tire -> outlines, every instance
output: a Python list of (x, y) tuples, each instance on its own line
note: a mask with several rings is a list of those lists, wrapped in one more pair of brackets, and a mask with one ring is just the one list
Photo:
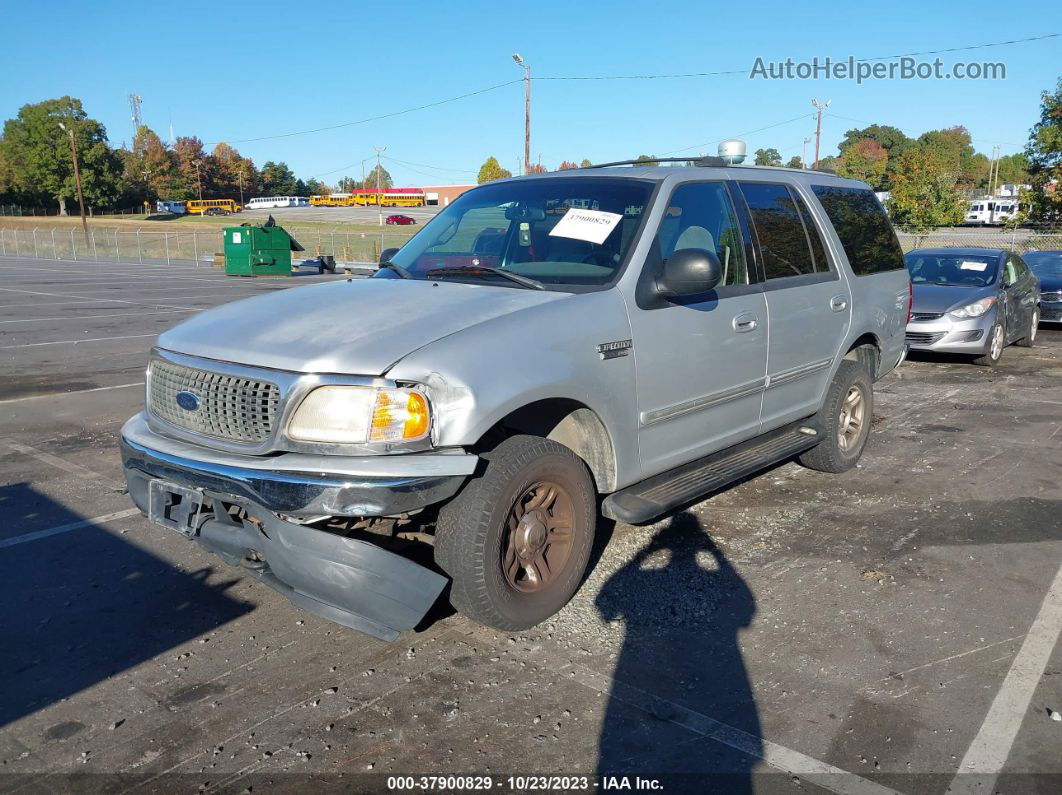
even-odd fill
[[(439, 511), (434, 549), (436, 562), (452, 578), (451, 601), (454, 607), (472, 620), (499, 630), (520, 630), (535, 626), (562, 608), (580, 586), (590, 556), (597, 515), (596, 492), (585, 463), (568, 448), (542, 437), (521, 435), (508, 438), (486, 456), (487, 468)], [(570, 527), (567, 534), (560, 531), (565, 523)]]
[(802, 454), (798, 458), (799, 463), (808, 468), (829, 473), (839, 473), (847, 471), (856, 465), (868, 441), (873, 413), (873, 390), (870, 376), (865, 367), (853, 360), (844, 359), (827, 391), (823, 406), (816, 419), (816, 424), (823, 436), (818, 445)]
[[(1001, 322), (997, 322), (992, 328), (989, 333), (988, 347), (985, 353), (975, 358), (974, 363), (978, 365), (991, 367), (997, 365), (1001, 359), (1003, 351), (1006, 346), (1006, 332), (1005, 328)], [(998, 349), (994, 342), (996, 335), (999, 335), (999, 341)]]
[(1029, 330), (1024, 338), (1017, 340), (1015, 344), (1021, 347), (1030, 348), (1034, 346), (1040, 320), (1040, 312), (1039, 307), (1035, 307), (1033, 312)]

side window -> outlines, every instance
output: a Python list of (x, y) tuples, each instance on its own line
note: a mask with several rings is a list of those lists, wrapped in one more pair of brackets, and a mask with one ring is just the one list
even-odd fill
[(810, 274), (815, 273), (815, 263), (809, 246), (808, 237), (793, 197), (785, 185), (770, 183), (742, 182), (738, 183), (748, 205), (762, 253), (766, 280)]
[(1004, 274), (1004, 284), (1009, 285), (1007, 286), (1014, 284), (1018, 278), (1018, 269), (1013, 259), (1014, 258), (1008, 258), (1006, 262)]
[(858, 276), (862, 276), (903, 269), (905, 265), (901, 248), (892, 227), (884, 210), (871, 190), (815, 184), (811, 189), (823, 207), (845, 251), (853, 272)]
[(686, 183), (676, 188), (672, 194), (658, 230), (657, 239), (664, 262), (675, 251), (686, 248), (700, 248), (716, 252), (722, 266), (723, 276), (719, 287), (749, 284), (748, 272), (743, 243), (736, 215), (726, 188), (721, 182), (707, 183)]
[(811, 247), (816, 272), (830, 271), (830, 266), (825, 253), (821, 234), (811, 215), (810, 211), (803, 199), (797, 194), (791, 190), (794, 199), (805, 227)]

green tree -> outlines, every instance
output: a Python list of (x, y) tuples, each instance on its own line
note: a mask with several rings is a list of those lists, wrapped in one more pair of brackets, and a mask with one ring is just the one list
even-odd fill
[(888, 208), (895, 223), (920, 233), (933, 227), (957, 224), (962, 221), (966, 206), (959, 183), (959, 173), (957, 161), (939, 147), (920, 144), (904, 151), (900, 157), (892, 181)]
[(1030, 182), (1030, 168), (1031, 164), (1028, 156), (1022, 153), (1018, 153), (1000, 157), (998, 163), (998, 171), (997, 184), (1025, 184)]
[(339, 179), (334, 192), (341, 193), (349, 193), (357, 190), (360, 186), (360, 182), (352, 177), (346, 176)]
[[(376, 190), (378, 186), (382, 191), (394, 187), (392, 178), (387, 169), (381, 165), (377, 165), (370, 170), (366, 176), (364, 183), (361, 187), (366, 190)], [(379, 174), (379, 179), (376, 178)]]
[(1025, 152), (1029, 162), (1029, 171), (1032, 188), (1031, 220), (1036, 222), (1057, 223), (1062, 220), (1062, 77), (1059, 77), (1053, 92), (1044, 91), (1041, 96), (1041, 108), (1040, 119), (1033, 125)]
[(315, 195), (322, 195), (330, 191), (324, 183), (312, 177), (305, 182), (306, 195), (312, 196)]
[[(119, 195), (121, 187), (122, 163), (117, 154), (108, 146), (105, 127), (99, 122), (88, 117), (78, 99), (67, 96), (61, 98), (23, 106), (16, 118), (5, 121), (2, 138), (3, 156), (12, 182), (32, 191), (42, 193), (57, 202), (63, 215), (67, 213), (66, 202), (76, 200), (76, 188), (69, 136), (71, 131), (77, 144), (82, 189), (87, 208), (111, 206)], [(67, 132), (60, 128), (60, 123), (65, 125)]]
[(831, 156), (825, 156), (818, 159), (817, 168), (820, 170), (832, 171), (836, 172), (839, 168), (839, 158)]
[(483, 164), (478, 172), (477, 183), (482, 184), (496, 180), (512, 177), (512, 173), (506, 169), (502, 168), (496, 157), (490, 156)]
[(870, 139), (864, 139), (846, 148), (839, 158), (837, 172), (841, 176), (866, 182), (877, 190), (883, 190), (882, 185), (889, 157), (888, 153), (880, 143)]
[(579, 164), (580, 168), (586, 168), (591, 166), (592, 164), (590, 160), (585, 158)]
[(756, 150), (754, 154), (755, 159), (754, 164), (760, 166), (779, 166), (783, 163), (780, 154), (775, 148), (769, 148), (765, 149), (761, 148)]
[(187, 137), (181, 136), (174, 141), (173, 151), (176, 162), (176, 178), (173, 199), (194, 199), (199, 197), (199, 191), (201, 185), (203, 198), (214, 198), (212, 164), (208, 159), (204, 151), (202, 142), (199, 138), (192, 136)]
[(216, 192), (216, 198), (232, 198), (238, 200), (242, 192), (245, 200), (259, 193), (260, 176), (251, 159), (241, 156), (236, 149), (222, 142), (217, 144), (209, 156), (209, 169), (214, 179), (212, 190)]
[(285, 196), (296, 195), (297, 179), (291, 169), (283, 162), (266, 161), (261, 170), (262, 193), (267, 196)]
[(636, 157), (636, 162), (641, 163), (646, 166), (650, 166), (654, 167), (659, 166), (659, 162), (654, 159), (656, 155), (649, 155), (643, 154)]
[(899, 129), (889, 125), (872, 124), (864, 128), (847, 130), (844, 138), (838, 146), (840, 154), (857, 142), (863, 140), (871, 140), (881, 145), (888, 155), (885, 175), (881, 183), (881, 189), (888, 189), (893, 172), (894, 166), (898, 164), (900, 155), (914, 144), (914, 140), (910, 138)]
[(800, 156), (793, 156), (786, 164), (787, 168), (801, 169), (805, 167)]
[(929, 153), (934, 153), (942, 159), (949, 171), (955, 172), (957, 176), (957, 183), (961, 189), (968, 189), (977, 185), (979, 170), (983, 164), (979, 163), (968, 132), (963, 126), (956, 126), (951, 128), (929, 131), (919, 136), (917, 143), (920, 150)]

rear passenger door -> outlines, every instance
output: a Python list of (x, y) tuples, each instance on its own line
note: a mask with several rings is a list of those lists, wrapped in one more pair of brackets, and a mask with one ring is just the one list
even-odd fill
[(822, 236), (804, 198), (791, 187), (783, 183), (739, 181), (738, 185), (751, 217), (759, 252), (768, 317), (768, 356), (767, 379), (762, 405), (760, 431), (764, 432), (815, 413), (818, 409), (832, 371), (832, 364), (849, 328), (851, 313), (851, 294), (847, 280), (827, 258)]

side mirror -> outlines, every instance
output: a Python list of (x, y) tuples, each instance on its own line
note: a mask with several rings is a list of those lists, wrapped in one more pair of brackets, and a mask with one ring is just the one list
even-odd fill
[(398, 247), (389, 247), (381, 251), (379, 260), (379, 264), (389, 262), (394, 255), (398, 253), (399, 249)]
[(718, 256), (710, 250), (694, 248), (675, 250), (664, 264), (661, 275), (657, 280), (657, 293), (664, 298), (684, 297), (706, 293), (716, 287), (722, 278), (722, 267)]

